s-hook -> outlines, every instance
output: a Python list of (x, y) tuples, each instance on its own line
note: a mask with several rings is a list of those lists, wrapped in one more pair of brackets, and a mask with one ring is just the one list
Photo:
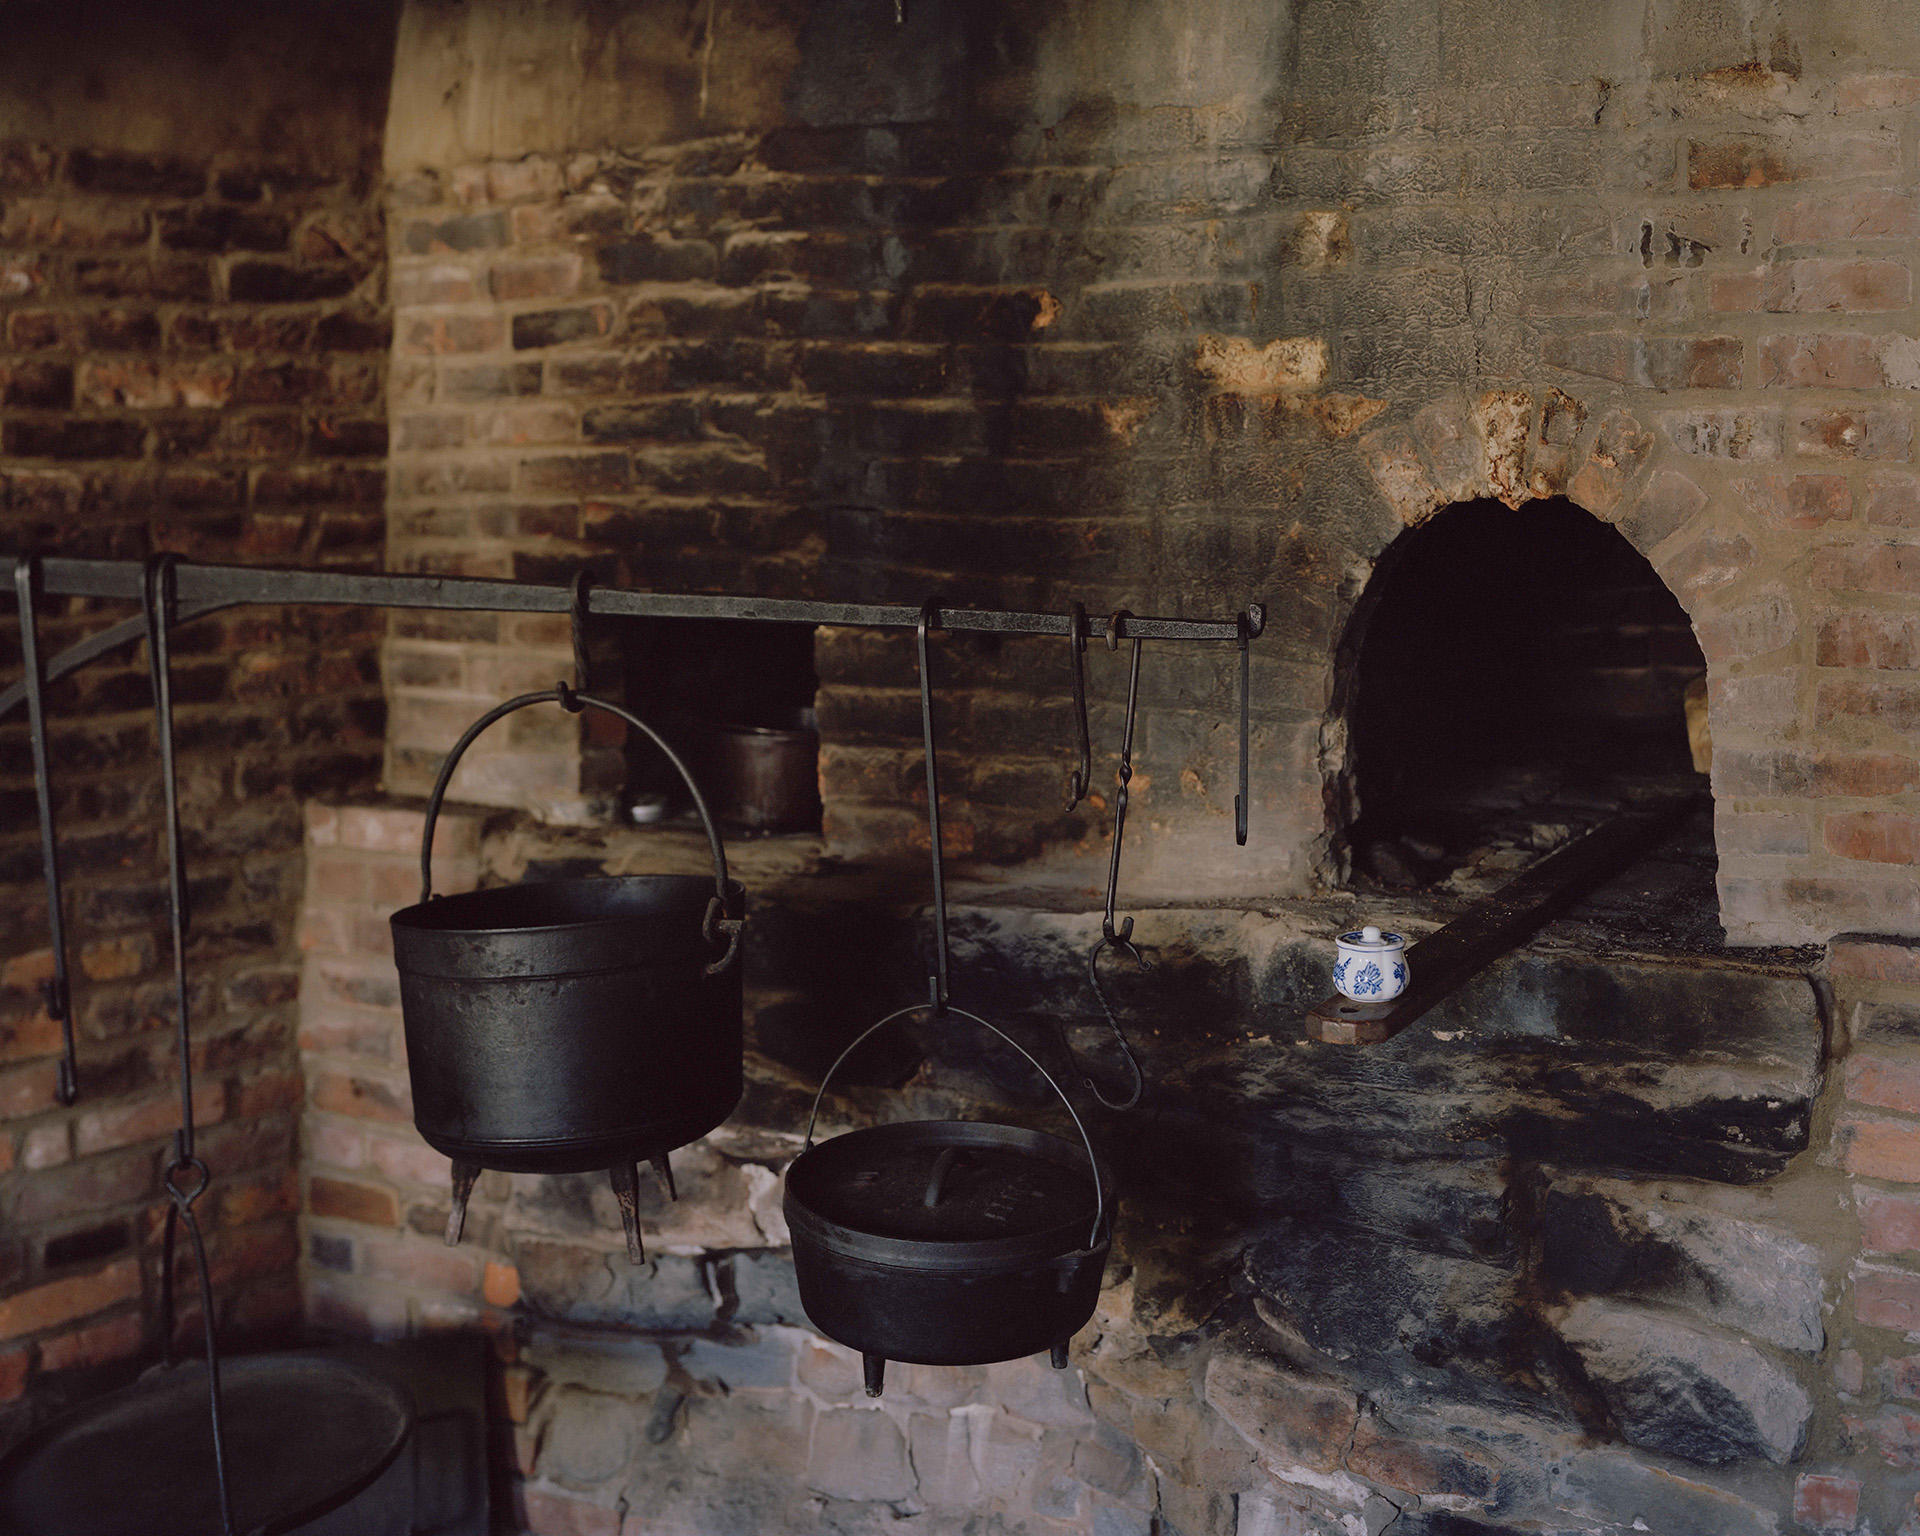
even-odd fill
[(35, 778), (43, 868), (47, 893), (53, 974), (43, 985), (47, 1014), (62, 1024), (63, 1054), (58, 1069), (57, 1094), (60, 1104), (72, 1106), (78, 1097), (75, 1035), (49, 767), (44, 702), (45, 674), (39, 651), (36, 607), (41, 566), (37, 555), (20, 559), (14, 570), (32, 764)]
[(930, 600), (922, 606), (915, 631), (923, 729), (923, 747), (927, 788), (932, 884), (935, 912), (935, 972), (929, 979), (930, 1002), (936, 1019), (947, 1010), (949, 972), (940, 807), (928, 637), (939, 610)]
[[(1132, 1086), (1124, 1099), (1110, 1099), (1089, 1074), (1081, 1071), (1084, 1084), (1104, 1106), (1121, 1112), (1136, 1107), (1144, 1092), (1144, 1074), (1099, 979), (1098, 959), (1108, 947), (1126, 951), (1143, 970), (1152, 970), (1152, 963), (1132, 940), (1134, 921), (1130, 915), (1116, 922), (1117, 887), (1132, 773), (1131, 761), (1141, 667), (1142, 640), (1136, 635), (1132, 639), (1127, 700), (1117, 778), (1112, 846), (1101, 937), (1094, 945), (1087, 959), (1087, 977), (1129, 1068)], [(1107, 621), (1106, 636), (1109, 651), (1117, 651), (1128, 612), (1119, 609)]]
[(1091, 776), (1091, 749), (1086, 696), (1085, 661), (1087, 618), (1084, 606), (1076, 601), (1070, 607), (1070, 649), (1073, 701), (1078, 738), (1078, 766), (1069, 773), (1067, 809), (1072, 812), (1089, 791)]
[(164, 553), (152, 557), (145, 567), (142, 594), (162, 773), (169, 888), (169, 912), (177, 1002), (181, 1107), (172, 1160), (162, 1174), (169, 1202), (163, 1236), (160, 1319), (164, 1354), (169, 1366), (174, 1362), (174, 1315), (173, 1278), (176, 1228), (184, 1224), (192, 1245), (201, 1301), (201, 1322), (207, 1368), (213, 1454), (223, 1533), (234, 1536), (235, 1530), (226, 1458), (213, 1294), (204, 1243), (193, 1206), (211, 1180), (207, 1165), (195, 1155), (191, 1036), (185, 950), (188, 913), (179, 816), (170, 665), (170, 630), (176, 614), (174, 554)]
[(574, 664), (574, 678), (571, 686), (564, 680), (557, 684), (558, 703), (570, 713), (579, 715), (584, 708), (576, 696), (590, 693), (589, 660), (586, 627), (588, 594), (591, 584), (590, 572), (584, 567), (575, 573), (570, 589), (570, 630)]

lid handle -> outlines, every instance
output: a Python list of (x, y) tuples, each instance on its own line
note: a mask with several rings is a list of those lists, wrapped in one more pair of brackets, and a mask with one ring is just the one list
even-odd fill
[[(936, 1001), (898, 1009), (868, 1027), (841, 1051), (826, 1073), (811, 1105), (803, 1147), (811, 1150), (820, 1103), (832, 1078), (848, 1057), (873, 1034), (898, 1019), (923, 1011), (936, 1016), (951, 1015), (970, 1020), (1000, 1039), (1034, 1067), (1059, 1098), (1080, 1135), (1093, 1179), (1096, 1210), (1087, 1248), (1095, 1248), (1105, 1227), (1104, 1183), (1100, 1165), (1084, 1123), (1055, 1077), (1028, 1051), (1004, 1031), (978, 1015), (949, 1003), (942, 1006)], [(926, 1198), (929, 1206), (936, 1203), (944, 1171), (936, 1165)]]

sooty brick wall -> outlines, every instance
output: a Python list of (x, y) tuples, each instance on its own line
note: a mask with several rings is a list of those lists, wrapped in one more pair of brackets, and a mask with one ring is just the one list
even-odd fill
[[(0, 76), (8, 123), (42, 131), (0, 141), (0, 549), (136, 559), (167, 550), (195, 559), (370, 567), (382, 556), (387, 322), (381, 209), (371, 194), (386, 41), (303, 25), (296, 9), (259, 24), (228, 16), (211, 38), (131, 15), (95, 32), (83, 15), (24, 17)], [(127, 647), (50, 689), (51, 751), (79, 1042), (80, 1102), (63, 1110), (53, 1093), (60, 1035), (39, 990), (51, 971), (24, 719), (0, 724), (0, 1399), (63, 1389), (61, 1372), (119, 1359), (151, 1344), (159, 1260), (159, 1173), (179, 1109), (159, 777), (144, 648)], [(190, 967), (199, 1152), (215, 1176), (201, 1205), (227, 1338), (260, 1337), (297, 1317), (294, 1155), (301, 1080), (294, 1040), (302, 798), (374, 783), (382, 722), (374, 620), (354, 613), (241, 609), (180, 629), (173, 644), (180, 787), (191, 893)], [(51, 653), (127, 614), (127, 605), (46, 600), (41, 645)], [(18, 678), (18, 635), (10, 610), (0, 629), (0, 684)], [(104, 98), (85, 111), (87, 84), (70, 66), (85, 53)]]
[[(639, 584), (850, 596), (1219, 611), (1265, 596), (1275, 619), (1257, 649), (1254, 843), (1228, 864), (1219, 833), (1230, 806), (1226, 658), (1150, 650), (1134, 879), (1166, 894), (1298, 893), (1335, 869), (1348, 738), (1335, 711), (1334, 651), (1376, 559), (1408, 523), (1480, 494), (1517, 503), (1562, 492), (1633, 539), (1687, 607), (1710, 666), (1725, 919), (1741, 942), (1817, 941), (1847, 926), (1913, 928), (1910, 602), (1913, 69), (1863, 7), (1796, 9), (1764, 24), (1717, 13), (1647, 35), (1625, 11), (1605, 7), (1541, 24), (1510, 6), (1353, 5), (1285, 18), (1214, 3), (1035, 17), (987, 7), (924, 5), (899, 29), (849, 3), (796, 18), (754, 7), (709, 30), (572, 21), (549, 28), (423, 9), (421, 36), (489, 73), (495, 110), (483, 121), (416, 104), (397, 115), (395, 557), (406, 564), (562, 574), (584, 560)], [(1104, 806), (1055, 812), (1067, 741), (1059, 648), (1016, 645), (950, 663), (955, 847), (1070, 882), (1104, 836)], [(838, 852), (879, 854), (914, 836), (911, 665), (903, 645), (827, 634), (820, 649), (827, 840)], [(552, 626), (437, 624), (395, 632), (389, 772), (407, 787), (495, 684), (550, 674), (565, 651)], [(476, 798), (580, 811), (605, 775), (546, 755), (553, 728), (530, 722), (471, 775)], [(510, 58), (580, 75), (578, 96), (543, 106), (509, 73)], [(1095, 667), (1099, 739), (1114, 742), (1118, 667)]]

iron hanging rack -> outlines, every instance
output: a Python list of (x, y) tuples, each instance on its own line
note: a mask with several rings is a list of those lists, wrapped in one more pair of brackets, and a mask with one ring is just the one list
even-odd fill
[[(1074, 648), (1076, 709), (1084, 723), (1084, 686), (1079, 653), (1088, 629), (1083, 607), (1076, 602), (1068, 613), (847, 603), (810, 600), (648, 592), (590, 585), (583, 573), (566, 586), (435, 575), (340, 572), (287, 567), (245, 567), (175, 560), (170, 568), (173, 597), (171, 621), (176, 627), (237, 605), (270, 604), (569, 614), (577, 662), (584, 659), (583, 623), (589, 616), (708, 619), (844, 627), (917, 629), (924, 624), (951, 632), (1066, 636)], [(1265, 606), (1254, 602), (1227, 621), (1124, 615), (1120, 636), (1132, 639), (1235, 642), (1240, 650), (1239, 790), (1235, 800), (1236, 842), (1246, 842), (1248, 796), (1248, 642), (1264, 630)], [(144, 576), (138, 562), (63, 558), (38, 560), (0, 554), (0, 581), (17, 581), (24, 565), (38, 592), (53, 596), (141, 601)], [(102, 629), (60, 652), (39, 671), (0, 692), (0, 717), (26, 700), (30, 687), (39, 688), (144, 635), (144, 620), (135, 617)], [(1080, 765), (1069, 788), (1074, 804), (1085, 793), (1088, 762), (1083, 722)]]

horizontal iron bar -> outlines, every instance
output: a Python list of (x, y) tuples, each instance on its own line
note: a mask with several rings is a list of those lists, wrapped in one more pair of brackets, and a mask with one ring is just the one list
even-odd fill
[[(207, 610), (244, 604), (302, 604), (566, 614), (573, 604), (569, 587), (480, 578), (243, 567), (183, 562), (176, 567), (175, 589), (181, 609)], [(655, 593), (596, 586), (587, 591), (587, 613), (596, 616), (699, 618), (853, 627), (914, 628), (920, 620), (919, 607), (731, 596)], [(43, 559), (41, 589), (48, 594), (139, 601), (143, 571), (140, 562), (51, 558)], [(1121, 615), (1118, 638), (1225, 641), (1258, 636), (1264, 626), (1265, 608), (1253, 603), (1242, 616), (1223, 621)], [(935, 609), (933, 627), (947, 631), (1067, 636), (1071, 631), (1071, 615), (943, 607)], [(15, 557), (0, 555), (0, 584), (11, 583)]]

